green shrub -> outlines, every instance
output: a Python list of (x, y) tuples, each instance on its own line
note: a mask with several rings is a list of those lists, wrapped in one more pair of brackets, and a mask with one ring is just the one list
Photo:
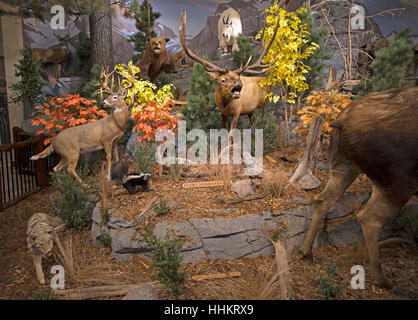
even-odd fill
[(54, 293), (51, 288), (48, 288), (48, 289), (44, 291), (43, 289), (39, 288), (33, 293), (34, 294), (27, 299), (32, 300), (57, 300), (57, 299), (59, 295), (54, 294)]
[[(101, 73), (102, 69), (99, 65), (95, 64), (91, 69), (91, 78), (89, 81), (85, 82), (81, 82), (77, 89), (77, 94), (84, 98), (91, 100), (96, 100), (96, 104), (99, 108), (101, 105), (101, 99), (100, 95), (95, 94), (95, 92), (98, 88), (97, 84), (99, 80)], [(102, 97), (105, 99), (106, 97), (107, 96)], [(105, 111), (109, 111), (111, 110), (107, 110)]]
[(183, 118), (187, 123), (187, 128), (191, 130), (196, 128), (205, 130), (214, 129), (219, 129), (223, 127), (221, 117), (221, 113), (217, 108), (215, 104), (215, 93), (216, 83), (205, 71), (204, 67), (200, 63), (195, 63), (194, 65), (190, 82), (190, 89), (187, 98), (187, 105), (184, 106), (181, 111)]
[(140, 142), (142, 143), (138, 143), (132, 147), (131, 152), (133, 153), (134, 163), (135, 170), (138, 172), (152, 174), (154, 170), (156, 163), (155, 155), (156, 151), (156, 147), (153, 143), (145, 141)]
[(140, 242), (144, 242), (151, 251), (145, 255), (147, 255), (152, 258), (153, 262), (152, 269), (158, 272), (157, 276), (160, 282), (167, 288), (170, 299), (177, 299), (182, 292), (182, 288), (186, 279), (186, 272), (180, 272), (181, 262), (183, 258), (180, 254), (180, 250), (183, 244), (182, 240), (175, 238), (170, 238), (168, 234), (165, 236), (164, 240), (157, 239), (153, 232), (153, 225), (149, 224), (144, 231), (140, 232), (142, 239)]
[(280, 140), (280, 128), (276, 117), (273, 112), (265, 113), (263, 118), (261, 110), (256, 110), (251, 117), (253, 122), (251, 126), (252, 129), (263, 129), (264, 154), (268, 154), (268, 153), (278, 149), (279, 144)]
[(153, 204), (153, 209), (157, 216), (161, 216), (167, 214), (170, 210), (169, 206), (168, 205), (168, 200), (167, 200), (162, 197), (161, 196), (158, 202), (156, 200)]
[(90, 66), (91, 44), (91, 40), (89, 37), (85, 37), (82, 41), (81, 39), (79, 46), (76, 49), (76, 54), (78, 58), (79, 62), (76, 68), (77, 73), (82, 75), (87, 78), (88, 77), (89, 77)]
[(241, 65), (245, 65), (251, 55), (252, 57), (251, 62), (249, 63), (253, 63), (255, 60), (252, 49), (250, 41), (246, 35), (240, 34), (237, 39), (238, 44), (240, 51), (238, 52), (234, 51), (232, 52), (233, 64), (233, 69), (237, 69), (241, 67)]
[(181, 174), (181, 169), (177, 159), (176, 159), (175, 163), (169, 165), (169, 175), (172, 180), (172, 181), (177, 182), (179, 181)]
[(335, 281), (339, 276), (339, 270), (334, 259), (328, 258), (325, 260), (326, 275), (321, 274), (319, 271), (315, 271), (311, 269), (307, 270), (314, 276), (315, 280), (319, 285), (318, 290), (327, 300), (333, 300), (338, 298), (342, 294), (342, 289), (340, 285)]
[(60, 195), (52, 195), (50, 198), (53, 208), (53, 214), (59, 216), (66, 222), (68, 226), (73, 227), (76, 231), (80, 231), (90, 220), (91, 216), (87, 209), (86, 204), (90, 196), (90, 195), (86, 188), (75, 179), (66, 172), (68, 171), (63, 171), (51, 174), (52, 180), (52, 185), (56, 188)]

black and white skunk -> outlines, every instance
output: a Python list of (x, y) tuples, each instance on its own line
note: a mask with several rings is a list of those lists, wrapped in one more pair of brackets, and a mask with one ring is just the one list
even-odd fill
[(124, 176), (122, 182), (123, 187), (127, 189), (130, 194), (135, 194), (136, 192), (136, 188), (137, 186), (141, 186), (145, 191), (148, 191), (148, 183), (150, 178), (150, 174), (135, 173), (131, 173)]

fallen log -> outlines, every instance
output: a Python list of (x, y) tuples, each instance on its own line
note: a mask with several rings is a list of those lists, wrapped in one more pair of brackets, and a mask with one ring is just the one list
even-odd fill
[(206, 280), (210, 280), (228, 278), (237, 277), (241, 276), (241, 273), (239, 272), (229, 272), (225, 273), (211, 274), (206, 275), (202, 275), (192, 276), (192, 280), (199, 281)]

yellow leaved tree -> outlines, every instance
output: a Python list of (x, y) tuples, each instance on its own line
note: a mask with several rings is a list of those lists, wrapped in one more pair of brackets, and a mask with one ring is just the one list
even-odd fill
[(269, 69), (269, 75), (259, 83), (263, 86), (279, 87), (280, 93), (270, 93), (267, 98), (272, 102), (276, 103), (282, 100), (285, 107), (285, 121), (286, 123), (288, 142), (290, 138), (290, 124), (292, 120), (293, 106), (296, 102), (297, 94), (309, 90), (307, 82), (306, 74), (312, 69), (303, 62), (312, 55), (319, 46), (315, 42), (310, 42), (309, 37), (310, 33), (307, 30), (307, 24), (303, 23), (298, 15), (308, 10), (302, 7), (295, 12), (287, 12), (279, 6), (278, 0), (275, 0), (272, 6), (264, 11), (262, 15), (266, 15), (266, 26), (259, 33), (255, 39), (263, 39), (265, 43), (269, 43), (274, 34), (277, 22), (279, 25), (276, 37), (269, 50), (262, 62), (266, 64), (272, 63), (278, 58), (277, 62)]
[(132, 109), (132, 117), (136, 123), (134, 130), (141, 133), (137, 141), (147, 140), (149, 141), (153, 140), (158, 130), (167, 129), (174, 131), (178, 125), (178, 119), (173, 115), (171, 115), (171, 108), (173, 104), (173, 94), (171, 89), (175, 87), (171, 83), (158, 90), (154, 84), (147, 80), (139, 79), (138, 77), (140, 70), (130, 62), (126, 65), (120, 64), (115, 66), (115, 70), (126, 78), (121, 83), (121, 87), (128, 87), (133, 82), (133, 86), (128, 91), (126, 99), (127, 104), (130, 105), (133, 100), (134, 102)]

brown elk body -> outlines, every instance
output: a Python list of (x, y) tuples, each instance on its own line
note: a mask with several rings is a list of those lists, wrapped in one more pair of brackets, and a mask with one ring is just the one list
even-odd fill
[(372, 194), (371, 198), (365, 207), (358, 215), (367, 248), (372, 275), (376, 284), (380, 286), (391, 287), (390, 281), (383, 274), (380, 262), (378, 249), (379, 231), (386, 220), (397, 215), (403, 207), (418, 190), (418, 86), (404, 89), (396, 89), (383, 92), (372, 93), (350, 104), (338, 117), (332, 125), (334, 129), (331, 136), (330, 149), (331, 176), (323, 192), (314, 199), (314, 212), (307, 237), (301, 249), (301, 253), (306, 257), (312, 258), (312, 246), (321, 222), (329, 208), (335, 203), (361, 172), (365, 173), (372, 183)]
[[(252, 113), (258, 108), (261, 108), (263, 112), (266, 104), (266, 97), (270, 90), (269, 86), (260, 87), (259, 82), (264, 78), (260, 76), (244, 76), (241, 74), (256, 75), (261, 75), (274, 64), (277, 60), (268, 65), (260, 63), (268, 51), (275, 38), (279, 24), (278, 23), (270, 42), (267, 46), (263, 45), (263, 49), (258, 59), (255, 63), (250, 65), (251, 57), (244, 66), (234, 71), (230, 71), (226, 68), (221, 68), (210, 62), (203, 59), (192, 52), (186, 45), (186, 15), (182, 13), (180, 26), (179, 30), (181, 43), (184, 51), (190, 58), (202, 64), (209, 75), (217, 81), (215, 93), (215, 102), (217, 107), (221, 112), (224, 125), (227, 129), (232, 130), (236, 128), (240, 115), (247, 115), (251, 118)], [(228, 126), (228, 117), (232, 117), (231, 125)], [(254, 70), (260, 68), (263, 70)]]
[(68, 39), (69, 35), (63, 38), (59, 37), (54, 33), (54, 35), (58, 37), (60, 44), (58, 48), (50, 48), (46, 49), (40, 48), (36, 48), (32, 49), (34, 54), (35, 61), (36, 61), (42, 64), (50, 63), (54, 64), (55, 72), (55, 76), (58, 80), (60, 78), (61, 66), (67, 59), (68, 53)]
[[(67, 166), (67, 171), (75, 177), (78, 181), (82, 182), (75, 170), (79, 159), (80, 153), (90, 152), (104, 149), (106, 154), (108, 177), (109, 181), (111, 178), (111, 170), (112, 152), (116, 161), (119, 161), (116, 142), (122, 138), (130, 116), (129, 109), (125, 101), (127, 89), (114, 93), (113, 90), (107, 90), (110, 95), (103, 101), (103, 105), (112, 108), (111, 115), (88, 124), (67, 128), (60, 132), (54, 139), (50, 146), (42, 152), (32, 157), (31, 160), (38, 160), (46, 157), (54, 151), (61, 155), (61, 162), (54, 168), (54, 172), (61, 171)], [(108, 75), (102, 83), (108, 83)]]

